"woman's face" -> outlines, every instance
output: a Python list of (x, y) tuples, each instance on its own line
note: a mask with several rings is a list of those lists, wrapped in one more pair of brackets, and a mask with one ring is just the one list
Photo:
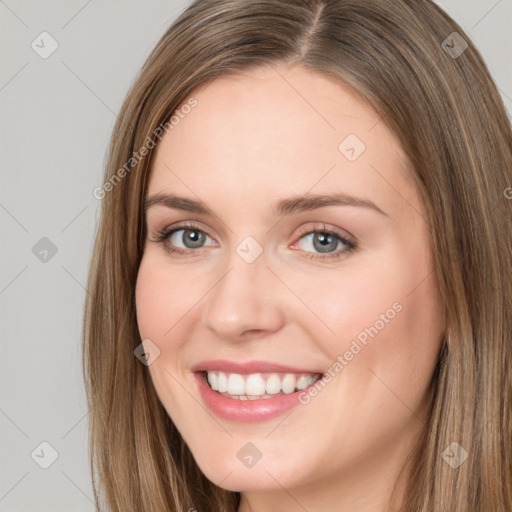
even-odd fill
[[(216, 80), (192, 93), (194, 107), (181, 109), (178, 120), (157, 146), (148, 188), (147, 238), (136, 287), (137, 321), (148, 352), (157, 356), (148, 368), (160, 399), (207, 478), (227, 489), (241, 491), (288, 490), (293, 496), (333, 482), (340, 488), (371, 480), (375, 490), (387, 487), (411, 443), (424, 424), (428, 392), (442, 338), (441, 312), (424, 207), (398, 142), (376, 113), (344, 86), (317, 73), (295, 68), (262, 68)], [(159, 232), (172, 232), (164, 242), (158, 242)]]

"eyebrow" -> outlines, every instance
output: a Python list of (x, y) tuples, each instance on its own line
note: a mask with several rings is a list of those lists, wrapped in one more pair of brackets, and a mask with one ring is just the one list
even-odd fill
[[(389, 215), (370, 200), (356, 197), (342, 193), (336, 194), (328, 194), (297, 196), (280, 200), (273, 205), (272, 211), (275, 216), (283, 216), (321, 208), (331, 206), (348, 206), (361, 207), (371, 209), (385, 216)], [(146, 210), (154, 205), (160, 205), (171, 208), (204, 215), (216, 216), (213, 211), (204, 202), (171, 194), (158, 193), (146, 199), (144, 203), (144, 209)]]

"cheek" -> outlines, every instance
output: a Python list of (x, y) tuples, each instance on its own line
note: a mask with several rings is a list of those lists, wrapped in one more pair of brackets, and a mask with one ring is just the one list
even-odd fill
[[(420, 249), (415, 253), (381, 255), (377, 264), (375, 258), (371, 261), (362, 262), (361, 267), (339, 275), (340, 279), (331, 281), (329, 294), (315, 294), (316, 300), (314, 307), (323, 314), (322, 319), (336, 333), (328, 340), (324, 338), (321, 342), (332, 363), (333, 375), (343, 375), (340, 379), (334, 378), (342, 403), (365, 403), (373, 414), (376, 408), (385, 406), (390, 411), (398, 412), (406, 403), (413, 410), (419, 407), (425, 395), (437, 360), (442, 337), (442, 325), (441, 304), (436, 280), (428, 257)], [(351, 396), (344, 396), (349, 389)], [(367, 420), (371, 422), (370, 411)]]
[[(331, 331), (330, 336), (324, 337), (322, 342), (331, 354), (348, 349), (352, 340), (357, 339), (364, 343), (369, 337), (368, 331), (374, 332), (374, 327), (382, 334), (401, 316), (405, 316), (401, 311), (408, 300), (407, 295), (416, 284), (416, 271), (409, 274), (393, 269), (398, 265), (385, 265), (381, 259), (376, 263), (377, 257), (368, 257), (354, 265), (331, 273), (323, 279), (315, 281), (315, 287), (311, 281), (303, 282), (302, 291), (305, 301)], [(318, 340), (319, 336), (311, 331), (314, 340)]]
[(165, 282), (156, 278), (155, 274), (151, 272), (145, 260), (143, 258), (138, 274), (135, 293), (136, 311), (139, 330), (142, 338), (156, 338), (156, 334), (161, 332), (164, 327), (164, 316), (162, 315), (165, 303), (166, 292), (165, 291)]
[(183, 330), (190, 319), (190, 312), (193, 307), (194, 300), (190, 299), (190, 295), (194, 295), (186, 285), (187, 280), (183, 273), (178, 274), (168, 271), (155, 255), (145, 253), (138, 272), (135, 293), (136, 313), (139, 332), (142, 340), (149, 339), (157, 346), (160, 352), (148, 368), (156, 392), (171, 418), (179, 420), (187, 416), (186, 406), (190, 402), (190, 398), (181, 385), (177, 385), (176, 378), (180, 373), (180, 354), (187, 338)]
[(158, 337), (163, 338), (165, 333), (188, 311), (192, 309), (194, 304), (198, 300), (201, 293), (201, 287), (193, 284), (199, 280), (191, 278), (182, 268), (173, 269), (157, 251), (147, 250), (141, 262), (138, 273), (135, 293), (136, 307), (140, 330), (144, 333), (149, 332), (158, 332)]
[(144, 256), (139, 269), (136, 286), (135, 296), (137, 320), (140, 334), (142, 339), (148, 338), (158, 345), (161, 351), (173, 350), (174, 330), (179, 320), (191, 306), (187, 306), (187, 299), (190, 294), (184, 293), (181, 283), (184, 277), (179, 278), (166, 272), (161, 271), (157, 261), (149, 257)]

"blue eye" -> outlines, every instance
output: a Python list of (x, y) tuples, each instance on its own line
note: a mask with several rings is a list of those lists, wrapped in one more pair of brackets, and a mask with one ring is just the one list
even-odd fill
[(328, 228), (324, 223), (322, 226), (313, 228), (303, 228), (298, 234), (299, 241), (306, 240), (306, 247), (313, 248), (316, 252), (303, 251), (308, 254), (307, 258), (314, 259), (330, 259), (332, 258), (339, 259), (355, 250), (357, 246), (356, 242), (349, 239), (333, 228)]
[[(317, 259), (340, 258), (356, 249), (358, 245), (353, 241), (348, 239), (333, 229), (328, 228), (324, 225), (321, 227), (317, 227), (313, 229), (303, 229), (298, 235), (299, 241), (306, 240), (305, 247), (319, 252), (311, 252), (303, 247), (300, 249), (307, 254), (309, 259)], [(194, 256), (195, 249), (202, 249), (203, 245), (208, 239), (214, 241), (205, 232), (193, 223), (186, 223), (170, 229), (157, 232), (156, 242), (165, 244), (166, 251), (172, 254), (187, 256)], [(177, 246), (180, 242), (183, 246), (181, 247)]]
[[(207, 238), (211, 238), (207, 234), (200, 230), (195, 228), (193, 229), (185, 229), (181, 228), (173, 231), (169, 236), (168, 239), (173, 243), (181, 242), (185, 245), (185, 249), (193, 249), (200, 248)], [(183, 232), (181, 236), (177, 236), (179, 232)]]
[(305, 242), (302, 247), (306, 252), (310, 252), (306, 248), (311, 248), (321, 254), (325, 254), (330, 255), (341, 247), (343, 252), (354, 248), (352, 243), (336, 234), (329, 231), (313, 231), (301, 238), (301, 240)]
[[(202, 245), (206, 239), (211, 239), (204, 231), (194, 224), (190, 223), (186, 223), (171, 229), (160, 231), (157, 234), (156, 242), (165, 244), (166, 249), (169, 253), (178, 254), (185, 256), (193, 256), (194, 249), (202, 248)], [(180, 242), (186, 247), (178, 247), (174, 244)], [(180, 236), (176, 236), (181, 232), (183, 232)]]

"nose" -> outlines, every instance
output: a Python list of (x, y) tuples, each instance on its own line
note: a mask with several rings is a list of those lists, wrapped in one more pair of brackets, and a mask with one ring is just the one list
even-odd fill
[(206, 297), (202, 319), (206, 328), (213, 332), (220, 339), (235, 342), (254, 337), (264, 336), (277, 331), (283, 326), (285, 319), (283, 308), (284, 291), (281, 283), (267, 266), (267, 261), (263, 254), (251, 263), (245, 261), (236, 253), (230, 258), (229, 263)]

